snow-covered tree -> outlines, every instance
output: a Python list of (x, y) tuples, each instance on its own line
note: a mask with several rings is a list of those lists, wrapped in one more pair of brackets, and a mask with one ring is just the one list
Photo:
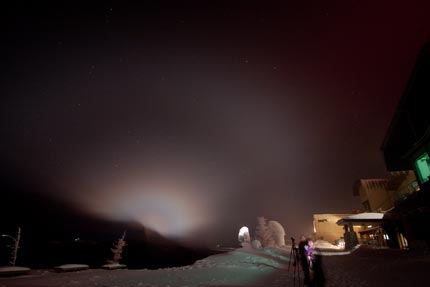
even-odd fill
[(238, 239), (238, 240), (242, 245), (243, 246), (245, 244), (249, 244), (251, 240), (250, 241), (250, 236), (248, 227), (244, 226), (239, 230)]
[(109, 263), (119, 263), (122, 258), (122, 253), (123, 249), (126, 245), (125, 237), (126, 235), (126, 231), (124, 231), (123, 236), (117, 241), (113, 244), (113, 248), (111, 248), (111, 250), (113, 254), (113, 260), (109, 260)]
[(261, 243), (260, 241), (255, 239), (255, 240), (252, 241), (251, 246), (255, 249), (260, 249), (262, 248)]
[(275, 242), (273, 236), (272, 230), (270, 229), (268, 224), (266, 218), (262, 217), (257, 217), (257, 224), (255, 234), (255, 238), (261, 242), (262, 247), (273, 247), (275, 246)]
[(21, 229), (19, 226), (18, 229), (17, 233), (15, 237), (12, 236), (7, 234), (3, 234), (2, 237), (6, 237), (10, 238), (15, 242), (13, 243), (15, 244), (8, 246), (12, 248), (11, 255), (10, 264), (13, 266), (15, 266), (17, 258), (17, 255), (20, 243), (21, 233)]
[(273, 239), (274, 239), (275, 246), (280, 247), (285, 245), (285, 231), (283, 227), (279, 222), (275, 221), (269, 221), (268, 225), (270, 230), (271, 230)]

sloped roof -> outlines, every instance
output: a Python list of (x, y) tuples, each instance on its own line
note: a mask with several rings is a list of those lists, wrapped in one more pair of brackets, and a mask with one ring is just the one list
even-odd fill
[(343, 218), (338, 221), (337, 222), (338, 225), (342, 225), (346, 223), (361, 223), (376, 222), (380, 222), (384, 221), (384, 213), (364, 212), (366, 213), (361, 213), (348, 216), (347, 216)]
[(358, 220), (370, 220), (368, 219), (377, 220), (382, 219), (384, 215), (383, 213), (366, 212), (364, 213), (354, 214), (343, 218), (341, 219)]

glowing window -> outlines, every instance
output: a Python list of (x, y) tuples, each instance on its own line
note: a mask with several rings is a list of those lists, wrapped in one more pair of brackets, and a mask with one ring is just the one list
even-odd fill
[(427, 152), (425, 152), (425, 153), (418, 157), (416, 161), (415, 160), (415, 165), (418, 176), (421, 183), (423, 183), (429, 180), (430, 172), (430, 160), (429, 156)]

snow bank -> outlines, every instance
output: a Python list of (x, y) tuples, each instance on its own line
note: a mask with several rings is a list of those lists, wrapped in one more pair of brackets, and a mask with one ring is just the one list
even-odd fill
[(9, 276), (26, 274), (30, 272), (31, 271), (30, 268), (25, 267), (13, 266), (3, 266), (5, 267), (0, 267), (0, 276)]
[(358, 249), (361, 245), (357, 245), (350, 250), (343, 250), (345, 249), (338, 250), (334, 250), (336, 249), (330, 250), (325, 249), (323, 250), (316, 250), (314, 253), (318, 255), (327, 256), (332, 256), (347, 255), (351, 254), (353, 252)]
[(112, 270), (121, 269), (125, 269), (127, 266), (123, 264), (115, 263), (111, 263), (113, 264), (106, 264), (102, 266), (103, 269)]
[(343, 250), (344, 248), (345, 247), (338, 246), (331, 243), (327, 241), (322, 240), (318, 240), (314, 242), (314, 247), (318, 249), (331, 250)]
[(271, 286), (276, 287), (293, 286), (287, 271), (290, 250), (276, 248), (256, 250), (249, 247), (235, 250), (227, 253), (217, 254), (198, 261), (191, 265), (179, 267), (154, 270), (130, 270), (124, 269), (113, 272), (101, 269), (93, 269), (82, 272), (67, 273), (69, 272), (54, 273), (50, 272), (28, 278), (22, 277), (7, 281), (0, 280), (0, 285), (12, 286), (75, 286), (94, 287), (98, 286), (117, 287), (144, 286), (148, 287), (185, 286), (191, 287), (204, 286)]
[(66, 272), (77, 271), (89, 269), (89, 266), (84, 264), (66, 264), (62, 265), (54, 267), (54, 270), (61, 272)]

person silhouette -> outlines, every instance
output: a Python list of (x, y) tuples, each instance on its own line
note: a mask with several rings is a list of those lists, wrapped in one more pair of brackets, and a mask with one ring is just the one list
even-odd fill
[(314, 242), (312, 240), (308, 239), (307, 241), (307, 245), (305, 247), (308, 265), (309, 267), (309, 285), (307, 286), (318, 287), (323, 287), (325, 283), (325, 279), (322, 267), (322, 256), (317, 253), (319, 252), (315, 252)]
[(302, 268), (302, 269), (304, 276), (304, 286), (309, 286), (310, 282), (309, 263), (307, 255), (308, 241), (306, 237), (307, 236), (301, 235), (299, 245), (298, 245), (300, 261)]

